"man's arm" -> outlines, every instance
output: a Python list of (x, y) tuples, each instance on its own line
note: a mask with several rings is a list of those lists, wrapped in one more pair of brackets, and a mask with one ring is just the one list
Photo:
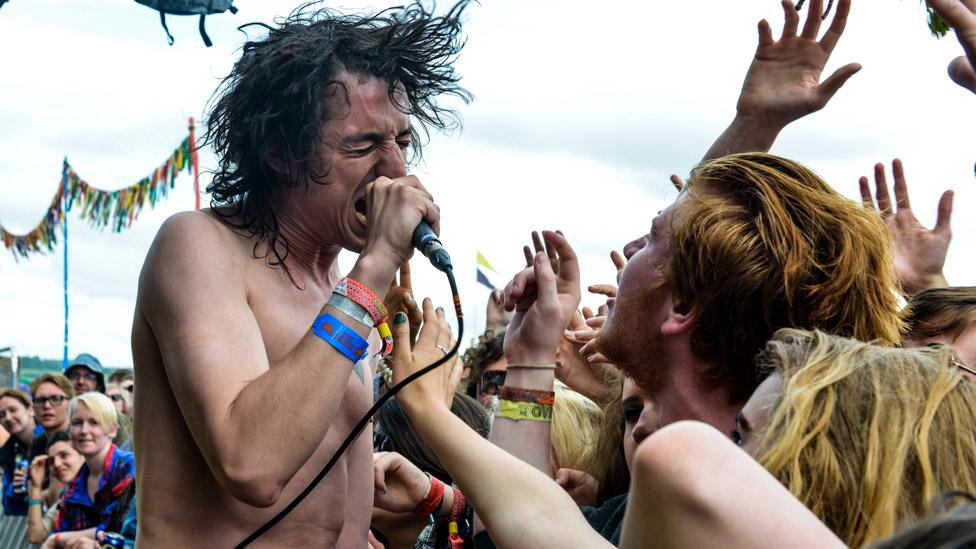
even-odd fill
[[(149, 253), (140, 279), (138, 308), (150, 326), (171, 387), (190, 432), (218, 482), (236, 498), (254, 506), (269, 506), (275, 503), (285, 485), (320, 445), (337, 415), (352, 367), (351, 360), (312, 333), (310, 317), (303, 337), (293, 350), (272, 366), (265, 351), (264, 337), (250, 308), (243, 273), (242, 259), (231, 251), (233, 236), (205, 214), (189, 213), (173, 217), (162, 228)], [(366, 248), (349, 274), (382, 296), (399, 264), (410, 255), (410, 235), (423, 216), (435, 225), (439, 215), (426, 192), (402, 187), (423, 187), (412, 177), (394, 181), (382, 177), (370, 187), (369, 227), (377, 227), (377, 234), (368, 235)], [(371, 330), (327, 305), (320, 310), (332, 314), (364, 338)], [(146, 351), (140, 347), (154, 343), (133, 341), (135, 360)], [(287, 412), (278, 406), (287, 402)]]
[(929, 0), (928, 4), (953, 28), (966, 55), (955, 58), (949, 66), (949, 75), (956, 84), (976, 94), (976, 0)]
[(735, 153), (769, 150), (781, 130), (791, 122), (823, 108), (826, 104), (851, 76), (860, 70), (860, 65), (854, 63), (843, 66), (821, 82), (820, 78), (825, 66), (845, 27), (851, 4), (850, 0), (840, 0), (830, 27), (821, 39), (817, 40), (822, 20), (823, 0), (812, 0), (803, 29), (798, 36), (799, 16), (791, 0), (783, 0), (785, 20), (783, 32), (779, 40), (774, 40), (769, 23), (763, 19), (759, 24), (759, 46), (746, 75), (737, 105), (737, 113), (731, 124), (712, 145), (703, 158), (704, 161)]

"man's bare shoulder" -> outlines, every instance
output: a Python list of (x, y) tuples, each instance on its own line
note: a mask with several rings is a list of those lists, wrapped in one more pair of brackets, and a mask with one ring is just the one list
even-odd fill
[(238, 287), (243, 288), (244, 281), (241, 268), (247, 253), (253, 245), (248, 243), (249, 239), (235, 232), (221, 221), (209, 210), (179, 212), (166, 220), (160, 228), (148, 252), (139, 280), (140, 308), (157, 301), (161, 297), (177, 295), (192, 297), (195, 292), (206, 291), (218, 282), (226, 289)]

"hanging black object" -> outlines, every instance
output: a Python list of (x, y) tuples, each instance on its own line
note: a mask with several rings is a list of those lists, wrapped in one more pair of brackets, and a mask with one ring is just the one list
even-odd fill
[(212, 44), (205, 30), (205, 16), (211, 14), (217, 14), (229, 11), (234, 15), (238, 10), (232, 4), (233, 0), (135, 0), (138, 3), (159, 11), (161, 24), (166, 33), (169, 45), (173, 45), (174, 39), (168, 29), (165, 18), (166, 14), (177, 15), (199, 15), (199, 31), (206, 46), (211, 48)]

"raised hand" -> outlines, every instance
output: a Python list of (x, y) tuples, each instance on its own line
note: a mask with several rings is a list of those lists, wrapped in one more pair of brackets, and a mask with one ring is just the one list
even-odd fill
[(504, 306), (504, 293), (502, 289), (493, 289), (490, 295), (486, 310), (486, 332), (498, 333), (504, 330), (514, 317), (514, 313), (506, 310)]
[[(515, 315), (507, 330), (504, 345), (505, 354), (511, 364), (550, 364), (554, 362), (556, 351), (563, 331), (568, 325), (580, 301), (579, 268), (575, 253), (563, 235), (557, 232), (545, 231), (542, 234), (547, 252), (538, 251), (533, 258), (532, 266), (519, 273), (507, 286), (505, 292), (505, 310), (515, 311)], [(554, 271), (554, 264), (558, 269), (558, 276)]]
[(607, 402), (612, 396), (604, 371), (605, 364), (589, 361), (581, 352), (582, 346), (589, 338), (581, 340), (576, 337), (576, 333), (588, 334), (593, 333), (594, 337), (597, 332), (588, 327), (584, 318), (584, 313), (577, 312), (559, 343), (555, 362), (556, 366), (555, 376), (563, 383), (577, 392), (600, 404)]
[(37, 487), (39, 490), (42, 485), (47, 468), (47, 464), (48, 456), (44, 455), (38, 455), (31, 461), (29, 468), (29, 480), (32, 487)]
[[(939, 201), (936, 225), (930, 230), (924, 227), (913, 214), (910, 203), (907, 185), (902, 164), (897, 158), (892, 163), (896, 209), (893, 209), (886, 180), (884, 164), (875, 164), (874, 173), (876, 187), (877, 209), (884, 220), (892, 237), (895, 268), (904, 291), (911, 295), (928, 288), (949, 286), (942, 272), (951, 238), (950, 224), (952, 209), (953, 191), (945, 191)], [(866, 207), (875, 207), (870, 190), (870, 185), (867, 177), (861, 177), (859, 183), (862, 200)]]
[(955, 59), (950, 63), (948, 71), (950, 77), (955, 83), (976, 94), (976, 0), (928, 0), (928, 4), (953, 28), (966, 54)]
[(827, 31), (821, 39), (817, 40), (822, 22), (823, 0), (812, 0), (802, 31), (797, 35), (800, 18), (791, 0), (783, 0), (785, 23), (780, 40), (774, 40), (769, 23), (763, 19), (759, 24), (759, 45), (752, 63), (747, 73), (737, 105), (738, 114), (756, 119), (766, 125), (780, 129), (795, 120), (823, 108), (848, 79), (860, 69), (860, 65), (854, 63), (843, 66), (821, 82), (821, 75), (830, 56), (845, 28), (851, 4), (851, 0), (840, 0), (837, 11)]
[(410, 328), (411, 342), (415, 341), (422, 322), (423, 315), (413, 296), (412, 282), (409, 261), (404, 261), (401, 265), (399, 271), (399, 282), (395, 276), (384, 299), (384, 303), (391, 318), (398, 311), (406, 312), (409, 322)]
[[(394, 383), (398, 383), (410, 375), (444, 357), (455, 344), (454, 337), (442, 311), (435, 311), (430, 299), (423, 299), (423, 323), (415, 342), (411, 348), (410, 330), (405, 313), (399, 312), (394, 317), (391, 329), (394, 340), (394, 350), (392, 356), (393, 378)], [(449, 410), (461, 375), (461, 364), (456, 355), (444, 364), (404, 387), (397, 396), (397, 400), (406, 411), (422, 409), (435, 403)]]

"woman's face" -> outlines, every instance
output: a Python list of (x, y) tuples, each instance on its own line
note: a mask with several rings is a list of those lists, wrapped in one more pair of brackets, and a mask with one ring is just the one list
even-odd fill
[(12, 435), (19, 435), (23, 433), (25, 429), (34, 429), (33, 410), (27, 407), (19, 400), (10, 396), (0, 397), (0, 424)]
[(83, 458), (72, 446), (68, 441), (60, 441), (51, 445), (48, 449), (48, 457), (50, 461), (52, 474), (63, 484), (67, 484), (74, 479), (84, 462)]
[(660, 427), (660, 419), (657, 409), (652, 400), (639, 389), (629, 377), (623, 381), (622, 396), (622, 401), (624, 428), (622, 441), (626, 463), (629, 471), (631, 468), (633, 455), (640, 442)]
[(767, 377), (757, 388), (736, 417), (736, 427), (732, 433), (732, 439), (751, 455), (755, 456), (761, 440), (769, 421), (770, 413), (782, 394), (782, 373), (776, 372)]
[(107, 433), (97, 421), (89, 409), (83, 402), (79, 402), (71, 419), (70, 428), (70, 435), (75, 449), (83, 456), (87, 457), (96, 455), (108, 446), (117, 432)]

